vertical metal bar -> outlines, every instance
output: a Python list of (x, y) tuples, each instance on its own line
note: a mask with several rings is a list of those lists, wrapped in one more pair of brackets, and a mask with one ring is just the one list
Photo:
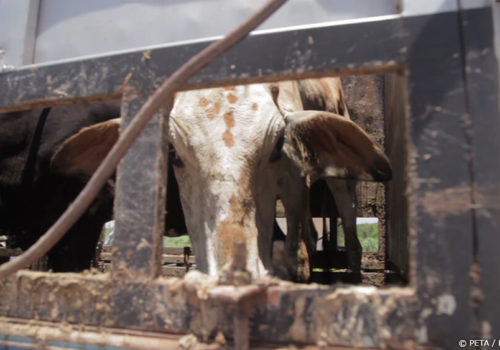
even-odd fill
[(0, 43), (0, 70), (8, 70), (25, 65), (33, 63), (40, 5), (40, 0), (19, 0), (17, 1), (0, 1), (0, 12), (2, 15), (2, 20), (0, 24), (0, 31), (3, 34)]
[[(160, 272), (160, 268), (166, 197), (167, 170), (166, 131), (166, 119), (158, 112), (138, 138), (136, 142), (123, 159), (118, 170), (115, 206), (115, 247), (113, 263), (113, 273), (134, 278), (156, 278)], [(147, 98), (140, 95), (134, 87), (129, 86), (123, 98), (122, 105), (122, 127), (126, 126), (144, 103)]]
[(244, 299), (236, 303), (234, 313), (234, 343), (235, 349), (245, 350), (249, 349), (249, 336), (250, 332), (249, 325), (249, 301)]
[[(459, 17), (456, 11), (424, 18), (404, 17), (404, 25), (408, 33), (408, 63), (407, 68), (409, 73), (408, 92), (410, 122), (409, 157), (409, 196), (410, 214), (409, 219), (410, 247), (414, 248), (414, 262), (410, 276), (415, 286), (422, 309), (429, 305), (432, 309), (434, 300), (441, 300), (441, 307), (436, 307), (437, 312), (425, 320), (427, 341), (437, 347), (454, 348), (460, 339), (473, 339), (470, 325), (473, 318), (473, 311), (469, 302), (470, 280), (468, 276), (473, 260), (470, 206), (471, 183), (468, 164), (467, 139), (464, 134), (463, 124), (466, 120), (465, 86), (462, 74), (461, 40), (458, 29)], [(430, 48), (439, 48), (431, 54), (427, 54)], [(444, 304), (446, 312), (442, 312)]]
[(495, 52), (495, 31), (492, 8), (488, 7), (465, 10), (466, 1), (461, 1), (460, 22), (462, 38), (464, 76), (468, 114), (465, 124), (465, 131), (470, 143), (470, 156), (468, 160), (471, 173), (472, 192), (471, 201), (473, 248), (474, 259), (469, 274), (472, 284), (469, 300), (474, 310), (475, 322), (474, 337), (492, 340), (500, 331), (500, 316), (497, 299), (500, 294), (500, 282), (497, 277), (500, 266), (500, 257), (498, 250), (500, 239), (498, 232), (500, 225), (500, 184), (498, 176), (500, 172), (500, 158), (491, 155), (500, 148), (499, 88), (498, 57)]

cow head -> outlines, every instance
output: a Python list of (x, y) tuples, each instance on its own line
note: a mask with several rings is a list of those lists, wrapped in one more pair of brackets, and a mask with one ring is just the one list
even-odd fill
[[(288, 82), (272, 85), (260, 84), (184, 92), (178, 94), (171, 116), (170, 125), (170, 141), (176, 149), (175, 173), (180, 188), (181, 200), (199, 269), (214, 276), (232, 259), (234, 243), (245, 242), (247, 250), (247, 268), (257, 277), (267, 274), (271, 266), (271, 241), (277, 198), (287, 197), (289, 204), (295, 193), (304, 193), (302, 185), (323, 176), (373, 180), (386, 180), (390, 178), (391, 172), (388, 160), (366, 133), (349, 120), (334, 114), (315, 111), (303, 111), (296, 83)], [(295, 199), (301, 203), (305, 199), (295, 195)], [(290, 210), (286, 215), (301, 215)]]

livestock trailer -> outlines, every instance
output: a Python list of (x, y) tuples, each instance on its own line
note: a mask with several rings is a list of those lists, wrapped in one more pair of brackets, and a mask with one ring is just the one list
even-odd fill
[[(500, 6), (484, 0), (378, 0), (328, 1), (290, 0), (264, 25), (181, 87), (185, 90), (208, 87), (328, 76), (379, 75), (385, 146), (395, 176), (384, 191), (386, 237), (382, 263), (401, 274), (408, 283), (381, 287), (301, 284), (267, 279), (244, 285), (219, 285), (215, 279), (195, 273), (183, 278), (159, 278), (161, 229), (165, 202), (165, 171), (147, 171), (165, 168), (165, 119), (158, 112), (118, 167), (114, 217), (116, 222), (113, 263), (110, 273), (57, 274), (22, 270), (0, 281), (0, 345), (9, 348), (177, 348), (249, 346), (253, 348), (305, 347), (470, 348), (474, 346), (497, 346), (500, 335), (500, 309), (495, 299), (500, 295), (499, 212), (500, 189), (497, 178), (500, 166), (495, 150), (500, 149), (496, 15)], [(0, 112), (115, 98), (122, 98), (122, 122), (126, 125), (156, 87), (178, 67), (261, 5), (261, 1), (102, 1), (70, 2), (59, 0), (0, 0), (0, 65)]]

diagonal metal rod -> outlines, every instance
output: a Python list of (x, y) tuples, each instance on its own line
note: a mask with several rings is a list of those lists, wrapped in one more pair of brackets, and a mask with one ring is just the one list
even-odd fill
[(114, 171), (118, 163), (156, 112), (169, 101), (173, 99), (173, 93), (190, 78), (212, 61), (247, 36), (249, 32), (258, 26), (277, 10), (281, 6), (288, 0), (270, 0), (268, 3), (223, 38), (211, 44), (184, 64), (166, 80), (162, 84), (145, 103), (128, 126), (121, 134), (118, 140), (77, 198), (45, 234), (23, 254), (0, 266), (0, 280), (29, 265), (46, 254), (64, 235), (85, 211)]

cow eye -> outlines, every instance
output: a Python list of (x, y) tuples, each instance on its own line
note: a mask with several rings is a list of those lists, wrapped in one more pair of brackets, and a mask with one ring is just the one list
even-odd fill
[(184, 167), (184, 164), (181, 159), (178, 155), (175, 149), (171, 144), (169, 147), (169, 163), (177, 167)]
[(281, 152), (283, 147), (284, 141), (284, 135), (281, 135), (277, 141), (273, 150), (270, 157), (270, 161), (273, 162), (274, 162), (280, 159), (281, 157)]

